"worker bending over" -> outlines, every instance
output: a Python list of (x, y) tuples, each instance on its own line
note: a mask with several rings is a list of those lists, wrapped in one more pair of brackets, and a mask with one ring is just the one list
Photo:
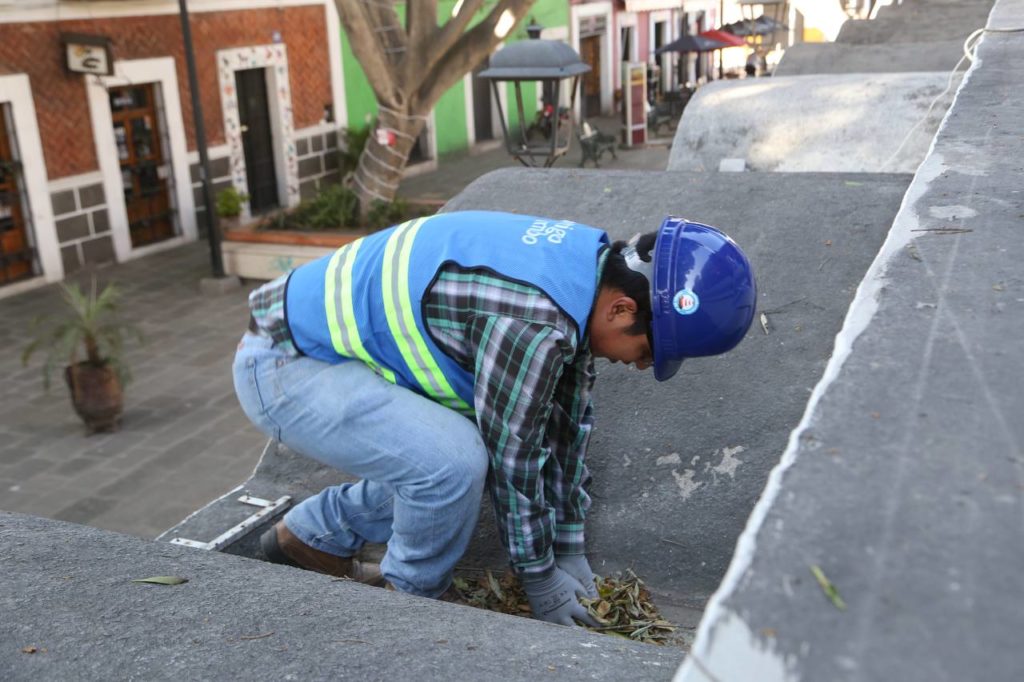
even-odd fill
[[(489, 484), (499, 533), (537, 619), (560, 623), (592, 622), (577, 597), (596, 596), (594, 577), (585, 554), (585, 519), (589, 504), (586, 453), (594, 418), (591, 396), (595, 356), (653, 370), (659, 382), (673, 377), (684, 358), (728, 352), (744, 337), (754, 315), (756, 288), (749, 262), (736, 244), (715, 228), (668, 217), (657, 231), (610, 245), (605, 231), (572, 222), (500, 212), (453, 212), (414, 220), (362, 238), (265, 285), (250, 294), (251, 326), (240, 343), (234, 366), (235, 387), (244, 411), (261, 430), (297, 452), (362, 479), (328, 488), (298, 505), (260, 539), (267, 559), (426, 597), (443, 598), (475, 528), (485, 481)], [(366, 542), (388, 544), (380, 566), (352, 559)]]

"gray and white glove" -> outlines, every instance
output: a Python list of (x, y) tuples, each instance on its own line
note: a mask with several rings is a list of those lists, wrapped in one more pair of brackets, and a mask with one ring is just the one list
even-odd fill
[(556, 555), (555, 559), (557, 567), (561, 569), (580, 582), (586, 593), (586, 598), (595, 599), (598, 597), (598, 593), (595, 582), (599, 578), (592, 570), (585, 555), (579, 554), (577, 555)]
[(599, 626), (577, 599), (586, 596), (586, 591), (579, 582), (565, 571), (556, 566), (554, 574), (550, 577), (537, 580), (523, 579), (523, 585), (535, 618), (549, 622), (566, 625), (574, 625), (574, 619), (590, 626)]

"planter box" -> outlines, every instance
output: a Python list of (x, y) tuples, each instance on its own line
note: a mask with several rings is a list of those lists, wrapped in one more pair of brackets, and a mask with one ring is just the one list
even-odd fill
[(271, 280), (305, 263), (331, 253), (342, 246), (365, 236), (364, 232), (338, 233), (320, 233), (266, 230), (262, 231), (230, 230), (225, 232), (222, 244), (223, 261), (226, 274), (248, 279)]
[[(223, 233), (222, 254), (226, 274), (248, 279), (271, 280), (307, 262), (314, 260), (375, 231), (361, 229), (324, 231), (264, 230), (254, 229), (260, 222), (256, 220), (236, 229), (227, 228)], [(443, 205), (443, 201), (419, 200), (410, 205), (427, 211), (427, 215), (434, 213)]]

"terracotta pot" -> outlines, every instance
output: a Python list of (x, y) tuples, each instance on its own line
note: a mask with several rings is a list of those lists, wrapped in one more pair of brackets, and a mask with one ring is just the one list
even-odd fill
[(109, 365), (94, 365), (85, 361), (65, 368), (65, 379), (71, 392), (72, 402), (76, 412), (84, 421), (90, 433), (113, 431), (118, 429), (123, 408), (123, 397), (122, 386), (115, 370)]

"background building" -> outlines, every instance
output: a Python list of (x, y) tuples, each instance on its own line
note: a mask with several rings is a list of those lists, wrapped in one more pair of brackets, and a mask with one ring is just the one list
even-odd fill
[[(126, 260), (197, 238), (197, 213), (206, 210), (198, 186), (199, 176), (178, 6), (174, 0), (90, 3), (31, 0), (0, 7), (0, 161), (2, 165), (0, 216), (4, 232), (1, 281), (5, 294), (40, 281), (55, 281), (87, 264)], [(294, 205), (318, 183), (331, 180), (337, 136), (333, 113), (340, 84), (338, 25), (333, 6), (314, 0), (191, 0), (195, 54), (216, 192), (232, 184), (250, 197), (253, 211)]]

